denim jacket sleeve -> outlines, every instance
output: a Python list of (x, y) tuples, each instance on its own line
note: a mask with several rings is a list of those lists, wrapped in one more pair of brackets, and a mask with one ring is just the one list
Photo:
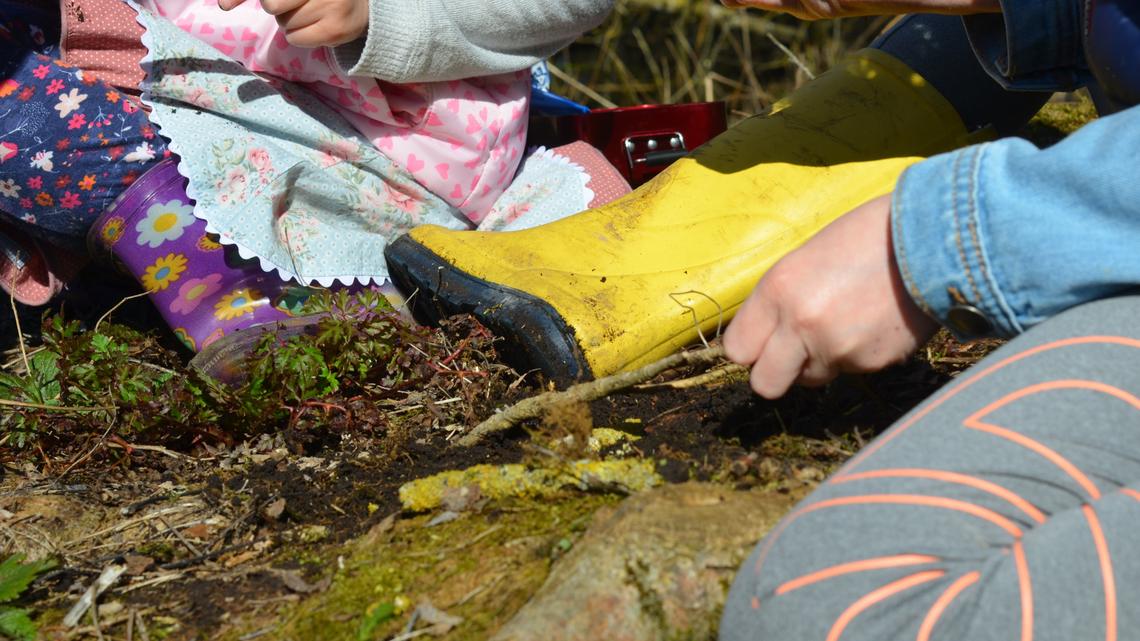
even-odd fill
[(1134, 156), (1140, 147), (1140, 106), (1094, 121), (1056, 145), (1042, 150), (1023, 140), (1012, 138), (970, 147), (931, 158), (908, 169), (897, 184), (892, 202), (891, 225), (895, 257), (910, 296), (931, 316), (944, 321), (953, 306), (967, 304), (979, 309), (991, 322), (997, 335), (1015, 335), (1071, 306), (1140, 288), (1140, 181)]
[(1000, 0), (1002, 13), (970, 16), (964, 18), (967, 32), (977, 57), (989, 74), (1006, 88), (1029, 91), (1072, 90), (1086, 83), (1090, 77), (1082, 48), (1086, 6), (1090, 0)]

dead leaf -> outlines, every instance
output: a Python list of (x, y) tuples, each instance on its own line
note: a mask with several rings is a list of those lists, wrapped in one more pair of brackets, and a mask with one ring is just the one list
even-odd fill
[(476, 509), (482, 505), (483, 501), (483, 497), (480, 486), (473, 484), (455, 488), (448, 488), (444, 489), (441, 499), (441, 504), (445, 510), (455, 512), (461, 512)]
[(141, 575), (154, 565), (154, 561), (151, 557), (140, 555), (127, 554), (123, 557), (127, 568), (126, 573), (129, 575)]
[(393, 529), (398, 512), (393, 512), (380, 521), (375, 525), (371, 527), (367, 535), (370, 537), (375, 537), (388, 532)]
[(262, 513), (263, 517), (271, 521), (278, 520), (284, 512), (286, 505), (286, 500), (283, 498), (279, 498), (264, 508)]
[(314, 584), (309, 583), (302, 578), (299, 573), (293, 570), (286, 570), (274, 569), (272, 571), (282, 582), (288, 589), (296, 593), (303, 594), (308, 594), (326, 590), (331, 583), (331, 577), (326, 577)]
[(458, 519), (461, 515), (457, 512), (448, 510), (440, 513), (427, 522), (424, 527), (431, 527), (452, 521)]
[(183, 529), (183, 534), (190, 538), (202, 540), (208, 536), (209, 528), (205, 523), (199, 523)]
[(463, 618), (455, 615), (450, 615), (434, 606), (430, 601), (424, 600), (417, 605), (416, 612), (419, 619), (432, 625), (427, 631), (434, 636), (441, 636), (446, 634), (463, 622)]
[(247, 550), (229, 557), (223, 561), (223, 566), (228, 569), (247, 562), (256, 558), (260, 555), (260, 552), (255, 550)]

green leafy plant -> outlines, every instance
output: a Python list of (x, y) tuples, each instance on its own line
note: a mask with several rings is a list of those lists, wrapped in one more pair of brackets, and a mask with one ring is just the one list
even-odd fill
[(56, 565), (51, 560), (43, 560), (24, 564), (24, 555), (17, 554), (7, 557), (0, 565), (0, 637), (14, 639), (20, 641), (30, 641), (35, 638), (37, 630), (26, 609), (11, 604), (23, 594), (37, 576)]
[[(298, 312), (314, 320), (290, 336), (268, 331), (256, 334), (246, 358), (243, 383), (229, 387), (186, 365), (185, 354), (164, 347), (155, 336), (112, 323), (103, 323), (91, 332), (59, 316), (46, 317), (42, 329), (43, 345), (33, 351), (23, 372), (0, 372), (0, 397), (9, 400), (0, 414), (0, 428), (8, 445), (25, 448), (81, 442), (82, 435), (113, 440), (125, 449), (136, 443), (159, 444), (186, 450), (198, 443), (229, 444), (261, 433), (325, 430), (335, 422), (366, 415), (364, 429), (389, 425), (384, 413), (368, 409), (380, 403), (399, 404), (429, 388), (444, 398), (462, 396), (475, 402), (491, 397), (483, 392), (505, 368), (493, 365), (492, 334), (472, 320), (445, 323), (443, 328), (426, 328), (409, 323), (377, 292), (367, 290), (357, 293), (319, 291), (310, 297)], [(427, 403), (433, 420), (449, 420)], [(365, 411), (356, 413), (347, 406), (354, 404)]]

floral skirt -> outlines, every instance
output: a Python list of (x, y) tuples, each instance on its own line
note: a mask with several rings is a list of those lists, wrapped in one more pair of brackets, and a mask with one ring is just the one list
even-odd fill
[[(138, 86), (116, 87), (61, 58), (59, 6), (16, 0), (0, 0), (0, 287), (28, 305), (44, 304), (81, 265), (88, 229), (109, 204), (139, 176), (175, 151), (196, 205), (178, 213), (179, 225), (201, 218), (218, 239), (261, 268), (304, 283), (385, 284), (388, 276), (382, 250), (389, 240), (419, 224), (435, 224), (457, 229), (469, 228), (468, 220), (369, 144), (341, 116), (302, 87), (256, 75), (164, 20), (142, 12), (137, 16), (147, 53), (139, 68), (146, 73), (146, 112), (134, 95)], [(531, 149), (512, 182), (478, 229), (507, 231), (549, 222), (628, 193), (628, 185), (596, 150), (581, 142), (559, 149)], [(114, 50), (116, 64), (99, 73), (133, 68), (133, 52)], [(119, 16), (107, 27), (133, 43)], [(91, 24), (92, 10), (84, 27), (97, 35), (102, 25)]]
[[(418, 225), (433, 224), (455, 229), (470, 228), (464, 215), (415, 181), (409, 172), (375, 149), (338, 113), (301, 86), (254, 74), (163, 18), (140, 9), (138, 20), (146, 31), (143, 41), (147, 48), (143, 101), (152, 108), (150, 116), (179, 158), (179, 171), (189, 179), (188, 193), (195, 201), (194, 213), (223, 244), (235, 246), (243, 258), (258, 260), (263, 269), (305, 283), (384, 284), (389, 277), (382, 251), (388, 242)], [(595, 160), (588, 147), (565, 150), (534, 150), (524, 162), (510, 188), (499, 199), (479, 229), (516, 229), (548, 222), (598, 204), (598, 195), (613, 189), (595, 189), (593, 183), (611, 183), (613, 176), (585, 169)]]

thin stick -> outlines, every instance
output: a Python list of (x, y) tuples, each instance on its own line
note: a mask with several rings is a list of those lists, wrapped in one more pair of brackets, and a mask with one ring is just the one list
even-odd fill
[(565, 82), (577, 90), (599, 103), (602, 107), (609, 108), (617, 107), (617, 105), (581, 82), (570, 76), (554, 65), (548, 62), (547, 65), (551, 75)]
[(814, 80), (816, 76), (798, 56), (782, 43), (771, 33), (766, 33), (767, 38), (789, 58), (797, 67), (803, 71), (808, 78)]
[(464, 549), (473, 545), (479, 541), (502, 528), (502, 524), (496, 524), (464, 543), (453, 547), (441, 550), (429, 551), (408, 552), (403, 555), (407, 557), (428, 556), (432, 556), (440, 554), (450, 554)]
[[(15, 358), (9, 360), (0, 365), (0, 369), (7, 369), (16, 366), (20, 360), (20, 347), (16, 347), (4, 352), (5, 357), (9, 355), (9, 353), (14, 354)], [(26, 354), (29, 359), (38, 353), (47, 349), (46, 347), (42, 346), (26, 351)]]
[(139, 628), (140, 636), (142, 637), (142, 641), (150, 641), (148, 631), (145, 622), (143, 612), (139, 611), (136, 611), (136, 616)]
[(184, 503), (161, 509), (149, 514), (116, 524), (98, 531), (78, 537), (63, 544), (63, 548), (69, 548), (85, 541), (128, 529), (147, 522), (161, 516), (182, 512), (186, 511), (195, 507), (194, 503)]
[(127, 450), (133, 450), (154, 452), (168, 457), (183, 460), (197, 460), (202, 462), (212, 460), (214, 457), (199, 459), (173, 451), (163, 447), (159, 446), (140, 444), (129, 444), (125, 445), (111, 441), (106, 443), (105, 446), (111, 448)]
[(197, 547), (192, 544), (176, 529), (170, 526), (170, 525), (166, 520), (161, 517), (157, 517), (158, 521), (167, 528), (167, 531), (171, 533), (196, 557), (201, 556), (202, 552)]
[(26, 373), (31, 373), (31, 371), (20, 320), (19, 315), (14, 296), (10, 292), (10, 304), (16, 326), (20, 351)]
[(485, 420), (458, 441), (463, 447), (477, 444), (490, 434), (512, 428), (525, 420), (539, 417), (550, 408), (565, 402), (590, 402), (615, 392), (649, 380), (667, 370), (684, 365), (711, 364), (724, 358), (724, 348), (717, 346), (703, 349), (678, 353), (630, 372), (621, 373), (573, 386), (563, 391), (546, 392), (537, 396), (525, 399)]
[(92, 456), (105, 442), (108, 435), (114, 426), (114, 421), (107, 428), (103, 434), (98, 440), (93, 448), (83, 456), (70, 464), (57, 479), (61, 479), (68, 475), (72, 470)]
[(709, 370), (699, 375), (679, 380), (653, 384), (644, 384), (635, 386), (636, 390), (644, 391), (662, 389), (676, 389), (680, 390), (701, 387), (736, 377), (746, 376), (749, 370), (743, 366), (729, 363)]
[(695, 308), (681, 301), (678, 297), (688, 294), (694, 294), (702, 296), (712, 302), (718, 311), (718, 320), (716, 332), (714, 338), (720, 335), (723, 325), (724, 312), (720, 304), (711, 296), (698, 290), (689, 290), (687, 291), (670, 293), (669, 296), (675, 303), (684, 308), (691, 314), (694, 328), (705, 348), (709, 347), (709, 343), (706, 339), (700, 326), (700, 321)]
[(152, 290), (148, 290), (141, 293), (125, 297), (108, 310), (99, 318), (94, 327), (93, 332), (98, 333), (100, 325), (114, 312), (125, 303), (130, 300), (147, 296), (152, 293)]
[(74, 412), (109, 411), (117, 409), (112, 406), (54, 406), (4, 399), (0, 399), (0, 406), (5, 406), (61, 412), (65, 413)]
[(97, 614), (98, 604), (93, 604), (90, 610), (91, 617), (93, 622), (94, 630), (99, 641), (106, 641), (101, 629), (101, 625)]
[(133, 583), (117, 591), (117, 594), (124, 594), (147, 587), (158, 585), (180, 579), (184, 576), (184, 573), (175, 571), (169, 574), (162, 575), (136, 583)]

